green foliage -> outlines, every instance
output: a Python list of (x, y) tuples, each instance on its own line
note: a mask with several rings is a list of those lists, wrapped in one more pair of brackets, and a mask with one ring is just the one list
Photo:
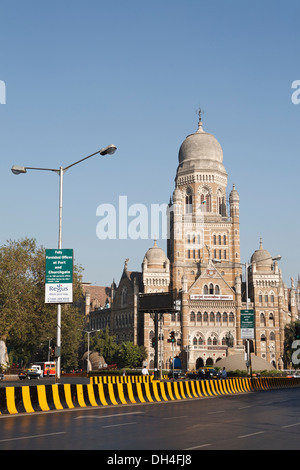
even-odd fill
[[(94, 350), (98, 352), (100, 356), (103, 356), (107, 364), (112, 364), (116, 362), (117, 354), (118, 350), (118, 346), (116, 342), (116, 337), (109, 334), (109, 327), (107, 326), (105, 331), (101, 330), (90, 335), (90, 351)], [(84, 348), (85, 352), (87, 349), (87, 335), (85, 335)]]
[[(45, 276), (45, 251), (43, 247), (38, 247), (34, 239), (25, 238), (15, 241), (10, 240), (4, 245), (0, 247), (0, 339), (5, 341), (10, 352), (10, 358), (15, 361), (21, 359), (24, 365), (35, 360), (47, 360), (49, 339), (51, 339), (54, 347), (56, 340), (56, 328), (57, 306), (44, 303)], [(80, 339), (80, 333), (76, 330), (83, 327), (83, 319), (77, 306), (77, 302), (81, 295), (81, 268), (75, 265), (73, 278), (74, 304), (62, 306), (62, 367), (76, 367), (78, 363), (78, 350)]]
[[(96, 332), (90, 335), (90, 351), (93, 350), (99, 352), (100, 356), (103, 356), (107, 364), (117, 364), (121, 368), (133, 368), (141, 366), (143, 361), (147, 356), (144, 346), (135, 345), (131, 342), (125, 342), (120, 345), (116, 344), (116, 337), (109, 334), (109, 327), (107, 326), (105, 331)], [(85, 352), (87, 349), (87, 339), (85, 339), (84, 346)]]
[(142, 365), (143, 360), (147, 357), (145, 348), (142, 346), (135, 345), (131, 342), (125, 342), (119, 347), (118, 356), (118, 366), (121, 367), (135, 368)]

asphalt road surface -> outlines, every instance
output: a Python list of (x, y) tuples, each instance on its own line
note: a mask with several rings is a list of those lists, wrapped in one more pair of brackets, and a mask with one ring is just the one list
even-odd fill
[[(38, 379), (26, 379), (20, 380), (18, 377), (14, 380), (7, 380), (0, 381), (0, 387), (11, 387), (35, 385), (47, 385), (55, 383), (55, 377), (45, 377)], [(65, 383), (70, 383), (90, 384), (90, 379), (88, 378), (75, 376), (73, 377), (66, 377), (62, 376), (60, 383), (64, 384)]]
[(159, 403), (87, 408), (40, 413), (0, 416), (0, 450), (30, 449), (35, 450), (105, 450), (114, 451), (131, 450), (135, 456), (142, 450), (175, 450), (187, 453), (199, 450), (219, 450), (223, 449), (236, 450), (295, 450), (300, 448), (300, 388), (253, 393)]

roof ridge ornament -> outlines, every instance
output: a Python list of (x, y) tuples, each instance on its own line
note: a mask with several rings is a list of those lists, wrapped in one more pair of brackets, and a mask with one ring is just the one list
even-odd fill
[(204, 132), (203, 127), (202, 119), (202, 115), (204, 115), (204, 110), (199, 106), (198, 110), (196, 110), (196, 115), (197, 113), (199, 118), (198, 123), (198, 128), (197, 132)]

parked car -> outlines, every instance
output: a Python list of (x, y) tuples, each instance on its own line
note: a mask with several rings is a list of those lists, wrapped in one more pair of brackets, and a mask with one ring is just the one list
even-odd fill
[(40, 378), (40, 374), (37, 370), (33, 369), (25, 369), (19, 373), (19, 378), (20, 380), (27, 379), (31, 380), (32, 379), (38, 379)]
[(27, 378), (27, 370), (23, 370), (19, 372), (19, 379), (22, 380)]
[(219, 375), (217, 371), (213, 368), (202, 367), (197, 370), (194, 370), (190, 372), (187, 372), (186, 376), (188, 379), (197, 380), (203, 380), (218, 379)]
[(184, 379), (186, 375), (184, 371), (180, 369), (174, 369), (174, 372), (172, 368), (168, 374), (168, 378), (170, 379), (174, 378), (175, 379)]

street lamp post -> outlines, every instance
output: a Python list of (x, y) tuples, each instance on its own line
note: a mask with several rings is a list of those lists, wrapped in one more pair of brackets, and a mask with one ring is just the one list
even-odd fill
[(96, 330), (79, 330), (82, 331), (85, 333), (87, 333), (88, 337), (88, 347), (87, 364), (87, 372), (88, 374), (90, 367), (89, 369), (90, 360), (89, 362), (90, 348), (90, 334), (93, 333), (101, 331), (100, 329)]
[[(64, 168), (60, 167), (59, 169), (47, 168), (25, 167), (23, 166), (13, 165), (11, 169), (12, 173), (16, 175), (23, 174), (27, 173), (27, 170), (31, 170), (50, 171), (57, 173), (59, 176), (60, 181), (59, 186), (59, 222), (58, 245), (58, 249), (62, 249), (62, 226), (63, 204), (63, 179), (64, 173), (72, 167), (98, 154), (103, 155), (101, 156), (114, 154), (117, 149), (116, 145), (110, 145), (90, 155), (79, 160)], [(61, 371), (61, 304), (58, 304), (57, 309), (57, 353), (56, 376), (56, 382), (60, 383)]]

